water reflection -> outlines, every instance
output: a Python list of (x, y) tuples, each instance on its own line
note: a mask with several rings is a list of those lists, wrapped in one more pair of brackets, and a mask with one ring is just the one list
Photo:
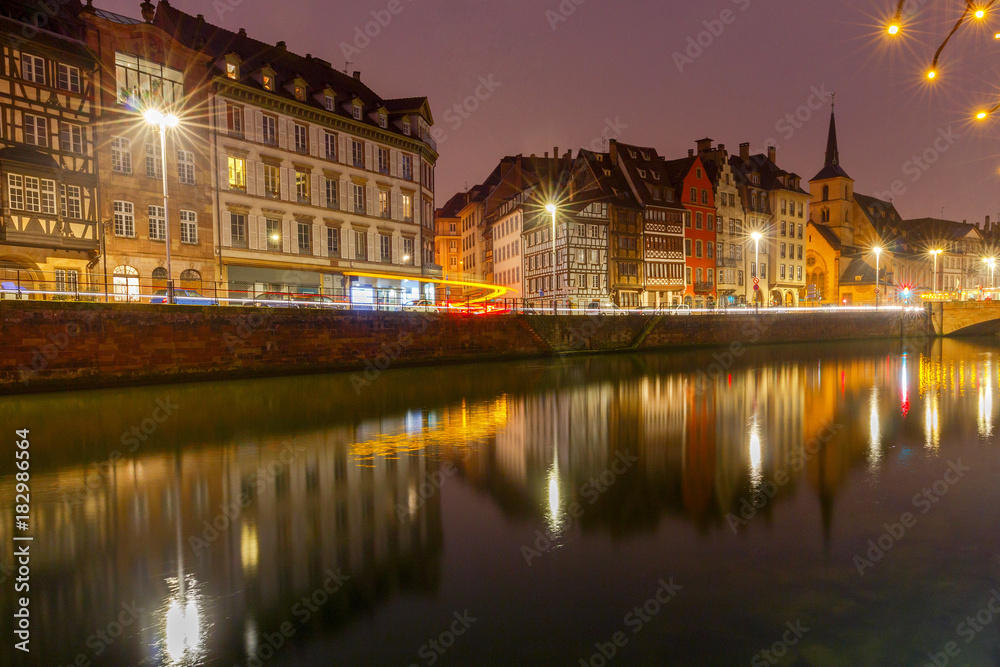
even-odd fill
[[(605, 357), (569, 362), (494, 367), (490, 374), (464, 368), (397, 372), (360, 397), (343, 378), (314, 378), (93, 393), (87, 396), (44, 396), (0, 403), (0, 412), (12, 423), (32, 425), (34, 442), (63, 443), (34, 462), (33, 495), (36, 540), (47, 547), (38, 554), (35, 596), (41, 635), (49, 639), (38, 654), (50, 664), (71, 663), (77, 654), (96, 657), (86, 638), (113, 618), (121, 603), (136, 599), (142, 617), (100, 657), (109, 664), (197, 665), (210, 657), (241, 662), (265, 649), (261, 637), (288, 621), (298, 648), (341, 633), (353, 622), (403, 596), (433, 596), (441, 591), (446, 508), (460, 515), (467, 508), (449, 504), (452, 483), (476, 493), (508, 521), (538, 522), (556, 539), (571, 521), (584, 535), (637, 536), (654, 531), (664, 517), (681, 517), (700, 534), (729, 535), (728, 515), (739, 514), (745, 500), (765, 491), (769, 500), (759, 513), (768, 521), (803, 497), (819, 507), (818, 524), (800, 526), (830, 545), (837, 504), (854, 470), (880, 471), (903, 459), (894, 445), (913, 439), (934, 457), (944, 428), (955, 434), (972, 428), (960, 399), (966, 390), (979, 401), (975, 433), (984, 438), (993, 434), (993, 352), (947, 342), (908, 355), (889, 344), (866, 349), (831, 346), (817, 363), (812, 349), (761, 351), (715, 380), (698, 375), (708, 356)], [(115, 455), (121, 437), (164, 394), (186, 409), (133, 455)], [(296, 610), (340, 570), (350, 578), (301, 619)], [(11, 563), (11, 505), (0, 519), (3, 564)], [(913, 416), (909, 418), (911, 380), (919, 389)], [(0, 480), (6, 498), (12, 498), (13, 477)], [(566, 512), (575, 503), (584, 508), (578, 522)], [(634, 465), (614, 467), (621, 456), (636, 456)], [(83, 419), (97, 410), (108, 419)]]

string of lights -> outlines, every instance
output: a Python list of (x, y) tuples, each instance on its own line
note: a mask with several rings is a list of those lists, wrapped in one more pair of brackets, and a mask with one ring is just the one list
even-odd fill
[[(985, 21), (997, 0), (990, 0), (983, 2), (974, 2), (974, 0), (964, 0), (964, 8), (961, 14), (936, 50), (925, 75), (928, 80), (934, 80), (940, 77), (939, 66), (942, 54), (952, 39), (965, 23), (972, 21)], [(886, 32), (890, 37), (897, 38), (906, 34), (906, 22), (903, 14), (907, 4), (914, 0), (899, 0), (895, 12), (886, 27)], [(974, 115), (977, 120), (984, 120), (992, 114), (1000, 110), (1000, 102), (992, 107), (978, 110)], [(994, 39), (1000, 40), (1000, 32), (996, 32)]]

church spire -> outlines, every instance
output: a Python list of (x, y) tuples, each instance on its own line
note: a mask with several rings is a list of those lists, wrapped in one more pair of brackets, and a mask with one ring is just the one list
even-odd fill
[(835, 118), (835, 92), (832, 96), (830, 122), (825, 160), (825, 166), (835, 166), (839, 164), (839, 152), (837, 138)]

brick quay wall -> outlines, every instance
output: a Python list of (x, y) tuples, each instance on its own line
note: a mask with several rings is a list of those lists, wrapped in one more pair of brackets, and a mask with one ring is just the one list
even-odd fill
[(346, 371), (356, 372), (358, 383), (372, 380), (387, 368), (549, 357), (567, 354), (606, 352), (640, 352), (700, 346), (734, 346), (794, 342), (927, 336), (929, 319), (925, 314), (900, 312), (759, 314), (583, 316), (511, 315), (471, 316), (467, 315), (217, 307), (22, 301), (0, 301), (0, 393), (9, 393)]

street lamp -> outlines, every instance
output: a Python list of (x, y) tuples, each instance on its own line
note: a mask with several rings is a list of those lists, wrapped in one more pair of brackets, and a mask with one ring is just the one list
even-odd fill
[(990, 283), (990, 288), (993, 289), (994, 287), (994, 271), (996, 264), (996, 258), (992, 257), (988, 258), (984, 258), (982, 262), (989, 267), (991, 280)]
[(929, 251), (933, 258), (933, 293), (936, 294), (937, 292), (937, 256), (943, 251), (940, 249), (933, 249)]
[(174, 128), (180, 123), (177, 116), (173, 114), (165, 114), (154, 108), (146, 110), (143, 116), (147, 123), (158, 128), (160, 140), (163, 199), (165, 234), (167, 285), (167, 304), (173, 304), (172, 277), (170, 255), (170, 242), (168, 208), (168, 191), (167, 176), (166, 143), (165, 134), (166, 128)]
[(550, 203), (545, 206), (545, 210), (552, 215), (552, 256), (553, 278), (552, 284), (550, 289), (553, 299), (553, 314), (556, 314), (556, 301), (555, 297), (556, 269), (556, 220), (557, 208), (555, 204)]
[(879, 282), (880, 274), (879, 269), (880, 255), (883, 250), (881, 246), (876, 246), (873, 248), (876, 258), (876, 276), (875, 299), (875, 306), (877, 310), (879, 301)]
[[(754, 281), (755, 292), (760, 293), (759, 282), (760, 273), (759, 264), (759, 243), (762, 237), (762, 233), (756, 231), (751, 233), (751, 237), (755, 243), (755, 260), (754, 273), (755, 283)], [(763, 295), (755, 294), (755, 303), (759, 308), (759, 303), (757, 297)]]

